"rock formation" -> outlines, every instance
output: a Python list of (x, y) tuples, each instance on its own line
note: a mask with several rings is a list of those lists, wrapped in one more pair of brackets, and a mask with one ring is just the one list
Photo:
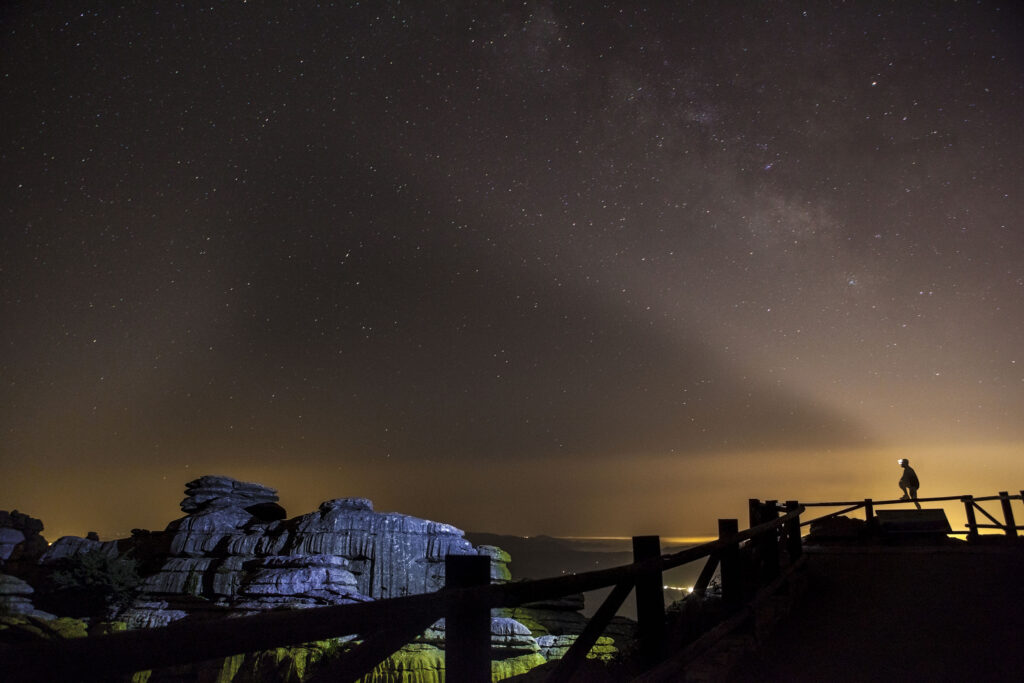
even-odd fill
[(29, 596), (34, 593), (34, 589), (25, 581), (19, 578), (5, 574), (0, 574), (0, 615), (33, 615), (38, 614)]
[(48, 546), (46, 540), (40, 535), (44, 527), (42, 521), (16, 510), (10, 511), (0, 510), (0, 567), (12, 565), (33, 563), (46, 552)]
[[(287, 520), (273, 489), (258, 484), (239, 482), (226, 477), (206, 476), (188, 483), (181, 508), (188, 515), (169, 524), (164, 534), (168, 537), (168, 556), (158, 571), (144, 579), (140, 596), (124, 616), (133, 628), (163, 625), (192, 613), (246, 613), (283, 607), (298, 608), (345, 603), (437, 591), (444, 585), (444, 559), (447, 554), (473, 554), (477, 552), (456, 527), (396, 513), (376, 513), (368, 499), (344, 498), (323, 502), (317, 511)], [(78, 545), (90, 543), (79, 538)]]
[[(366, 498), (341, 498), (323, 502), (315, 512), (288, 519), (274, 489), (221, 476), (205, 476), (187, 483), (181, 509), (186, 515), (170, 523), (163, 532), (133, 530), (131, 538), (104, 542), (89, 538), (63, 537), (36, 555), (42, 571), (87, 552), (113, 557), (128, 556), (137, 563), (142, 580), (133, 602), (117, 616), (131, 628), (159, 627), (184, 618), (228, 617), (275, 609), (296, 609), (367, 601), (436, 591), (444, 587), (445, 557), (450, 554), (482, 554), (490, 558), (492, 582), (510, 581), (509, 554), (494, 545), (475, 548), (456, 527), (401, 514), (376, 512)], [(495, 609), (491, 621), (494, 681), (517, 675), (563, 655), (587, 621), (581, 614), (584, 598), (580, 595), (514, 609)], [(231, 681), (238, 672), (256, 673), (284, 668), (304, 673), (308, 667), (327, 667), (352, 638), (342, 638), (238, 656), (198, 665), (195, 671), (217, 668), (216, 680)], [(366, 681), (443, 681), (445, 624), (442, 618), (420, 637), (388, 658)], [(0, 559), (12, 557), (43, 524), (16, 512), (0, 519)], [(31, 586), (17, 578), (0, 575), (0, 608), (14, 615), (32, 615)], [(602, 639), (590, 656), (608, 657), (616, 648), (610, 639)], [(158, 671), (151, 681), (165, 680)]]
[(39, 559), (40, 563), (44, 565), (52, 565), (63, 559), (94, 552), (98, 552), (111, 557), (120, 555), (118, 541), (111, 541), (103, 542), (75, 536), (65, 536), (58, 539), (48, 547)]

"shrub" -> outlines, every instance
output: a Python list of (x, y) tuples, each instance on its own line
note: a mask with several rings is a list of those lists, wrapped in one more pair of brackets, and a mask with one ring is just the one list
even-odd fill
[(50, 578), (53, 589), (52, 599), (60, 608), (61, 613), (79, 616), (106, 618), (130, 602), (140, 581), (136, 563), (133, 559), (122, 556), (113, 556), (94, 551), (63, 559), (57, 565)]

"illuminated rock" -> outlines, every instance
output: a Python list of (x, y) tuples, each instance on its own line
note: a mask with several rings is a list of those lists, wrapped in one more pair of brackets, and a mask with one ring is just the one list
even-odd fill
[(65, 617), (58, 618), (53, 615), (47, 615), (43, 617), (33, 614), (17, 615), (0, 616), (0, 644), (8, 644), (17, 645), (42, 640), (64, 640), (72, 638), (81, 638), (88, 636), (88, 624), (83, 620)]
[(163, 599), (154, 599), (138, 598), (122, 616), (129, 629), (158, 628), (196, 613), (198, 605), (180, 601), (173, 598)]
[(289, 521), (294, 524), (287, 547), (287, 555), (337, 555), (349, 559), (349, 568), (356, 577), (360, 592), (375, 598), (386, 598), (437, 591), (444, 586), (444, 557), (449, 554), (475, 554), (474, 548), (463, 536), (463, 532), (453, 526), (396, 513), (375, 513), (365, 499), (341, 499), (323, 503), (317, 511)]
[(444, 651), (432, 645), (415, 643), (403, 647), (391, 655), (377, 666), (363, 679), (363, 683), (443, 683), (445, 679), (445, 658)]
[(489, 545), (481, 545), (477, 547), (477, 554), (486, 555), (491, 559), (490, 574), (491, 583), (505, 583), (511, 580), (512, 576), (509, 567), (511, 556), (500, 547)]
[(574, 594), (560, 598), (541, 602), (529, 603), (519, 607), (501, 609), (501, 614), (515, 619), (528, 626), (534, 636), (580, 634), (588, 621), (581, 612), (584, 607), (584, 595)]
[(140, 597), (124, 616), (132, 625), (166, 623), (187, 615), (195, 604), (181, 598), (205, 600), (207, 605), (239, 614), (284, 607), (297, 608), (339, 604), (436, 591), (444, 586), (444, 561), (447, 554), (473, 554), (477, 552), (456, 527), (396, 513), (377, 513), (366, 498), (341, 498), (323, 502), (317, 511), (288, 520), (275, 519), (276, 491), (262, 485), (240, 482), (224, 477), (205, 476), (188, 483), (181, 508), (189, 514), (170, 523), (165, 532), (167, 555), (142, 583)]
[(0, 561), (5, 561), (10, 557), (15, 548), (25, 540), (25, 536), (23, 532), (17, 529), (5, 527), (0, 527)]
[[(540, 650), (537, 640), (532, 636), (529, 628), (513, 619), (505, 617), (492, 617), (490, 621), (491, 646), (495, 656), (515, 656), (525, 653), (534, 653)], [(418, 641), (445, 648), (446, 621), (443, 617), (430, 626)]]
[(5, 574), (0, 574), (0, 615), (21, 615), (32, 614), (36, 611), (30, 597), (34, 593), (34, 589), (26, 582), (19, 578)]
[(55, 563), (59, 560), (93, 552), (98, 552), (111, 557), (115, 557), (119, 554), (117, 541), (111, 541), (103, 542), (75, 536), (65, 536), (56, 540), (46, 551), (38, 561), (42, 564), (47, 565)]
[(290, 556), (264, 558), (257, 569), (246, 572), (244, 581), (238, 592), (243, 601), (232, 604), (234, 609), (245, 609), (262, 610), (270, 608), (299, 608), (370, 601), (370, 598), (359, 593), (354, 575), (346, 569), (348, 562), (345, 558), (326, 555), (310, 556)]
[(16, 510), (10, 511), (0, 510), (0, 565), (24, 563), (28, 564), (33, 563), (47, 550), (47, 541), (40, 535), (44, 528), (42, 521)]
[(180, 504), (182, 510), (188, 513), (198, 512), (213, 503), (243, 508), (270, 503), (277, 503), (278, 499), (276, 490), (257, 483), (243, 482), (224, 476), (206, 475), (186, 483), (186, 497)]
[(532, 636), (529, 628), (514, 619), (497, 617), (491, 619), (491, 641), (493, 649), (510, 651), (517, 654), (522, 653), (534, 653), (540, 650), (538, 643)]
[[(548, 635), (537, 638), (541, 653), (548, 661), (561, 659), (577, 639), (578, 635)], [(601, 636), (587, 654), (587, 659), (598, 659), (604, 661), (610, 661), (618, 655), (619, 651), (613, 638), (605, 636)]]

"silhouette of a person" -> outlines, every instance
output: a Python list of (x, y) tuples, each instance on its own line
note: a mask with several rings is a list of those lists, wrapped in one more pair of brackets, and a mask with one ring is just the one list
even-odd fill
[(905, 471), (899, 481), (899, 486), (903, 492), (902, 500), (912, 500), (917, 508), (921, 510), (921, 506), (917, 501), (917, 493), (919, 486), (919, 480), (913, 468), (909, 466), (909, 459), (899, 459), (898, 462)]

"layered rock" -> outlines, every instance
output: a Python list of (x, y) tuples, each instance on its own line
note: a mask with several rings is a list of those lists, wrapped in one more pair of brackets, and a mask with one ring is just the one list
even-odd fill
[[(536, 602), (513, 608), (502, 608), (493, 612), (513, 619), (527, 628), (539, 645), (539, 653), (547, 661), (560, 659), (586, 627), (588, 619), (582, 612), (585, 602), (583, 594), (572, 594), (559, 598)], [(587, 658), (609, 661), (618, 656), (621, 651), (630, 647), (635, 638), (637, 624), (629, 619), (617, 616), (612, 618), (602, 635), (588, 653)]]
[(511, 560), (511, 556), (501, 548), (493, 545), (479, 545), (476, 552), (481, 555), (487, 555), (490, 559), (490, 575), (491, 583), (506, 583), (512, 579), (512, 575), (509, 567)]
[(179, 505), (185, 513), (195, 513), (208, 507), (231, 506), (243, 508), (260, 505), (277, 504), (278, 498), (276, 490), (257, 483), (241, 482), (228, 477), (209, 475), (205, 475), (197, 479), (186, 483), (186, 497)]
[(19, 578), (5, 574), (0, 574), (0, 615), (20, 615), (33, 614), (35, 609), (30, 597), (34, 593), (34, 589), (26, 582)]
[(46, 552), (48, 546), (46, 541), (41, 534), (44, 527), (42, 521), (16, 510), (10, 511), (0, 510), (0, 567), (10, 564), (16, 565), (20, 563), (25, 564), (33, 563)]
[[(41, 617), (30, 614), (23, 615), (0, 615), (0, 644), (13, 645), (36, 642), (40, 640), (66, 640), (70, 638), (81, 638), (89, 635), (87, 623), (82, 620), (65, 617), (56, 618), (52, 615)], [(3, 668), (3, 662), (0, 660), (0, 673), (7, 673)]]
[(528, 626), (534, 636), (577, 634), (581, 633), (587, 622), (587, 618), (581, 613), (584, 607), (584, 595), (574, 594), (560, 598), (527, 604), (522, 606), (502, 610), (503, 615), (513, 618)]
[(188, 483), (181, 508), (188, 515), (167, 525), (168, 556), (158, 571), (144, 579), (140, 597), (124, 616), (133, 627), (163, 625), (197, 611), (208, 612), (226, 609), (235, 614), (285, 607), (299, 608), (355, 602), (436, 591), (444, 586), (444, 559), (447, 554), (468, 554), (477, 552), (454, 526), (394, 513), (376, 513), (368, 499), (344, 498), (323, 502), (317, 511), (286, 521), (275, 490), (258, 484), (241, 482), (225, 477), (205, 476)]
[[(537, 653), (540, 649), (537, 641), (526, 626), (513, 619), (505, 617), (491, 617), (491, 646), (493, 655), (501, 657), (517, 656), (523, 654)], [(446, 641), (446, 621), (443, 617), (428, 628), (416, 642), (433, 645), (443, 649)]]
[(250, 569), (238, 591), (242, 600), (233, 606), (237, 609), (298, 608), (313, 607), (325, 604), (364, 601), (369, 599), (359, 593), (355, 577), (347, 568), (349, 562), (345, 558), (329, 555), (313, 555), (309, 556), (276, 556), (263, 559), (257, 566)]
[[(404, 647), (379, 665), (371, 675), (364, 679), (364, 683), (391, 682), (403, 683), (440, 682), (445, 680), (446, 620), (442, 618), (429, 627), (415, 642)], [(526, 626), (510, 618), (492, 617), (490, 630), (492, 682), (522, 674), (546, 662), (539, 645)]]
[(38, 560), (42, 565), (51, 565), (61, 560), (88, 553), (98, 552), (109, 557), (116, 557), (120, 554), (117, 541), (109, 541), (105, 542), (72, 536), (65, 536), (56, 540)]
[(475, 554), (475, 549), (463, 536), (463, 532), (453, 526), (396, 513), (376, 513), (366, 498), (343, 498), (322, 503), (318, 511), (293, 520), (294, 526), (282, 548), (288, 555), (330, 554), (349, 559), (349, 568), (356, 577), (360, 591), (374, 598), (388, 598), (436, 591), (444, 586), (444, 557), (449, 554)]
[[(575, 642), (578, 635), (547, 635), (537, 638), (541, 655), (548, 661), (561, 659)], [(608, 636), (600, 636), (587, 655), (587, 659), (596, 659), (608, 662), (618, 656), (619, 650), (615, 643), (615, 639)]]

